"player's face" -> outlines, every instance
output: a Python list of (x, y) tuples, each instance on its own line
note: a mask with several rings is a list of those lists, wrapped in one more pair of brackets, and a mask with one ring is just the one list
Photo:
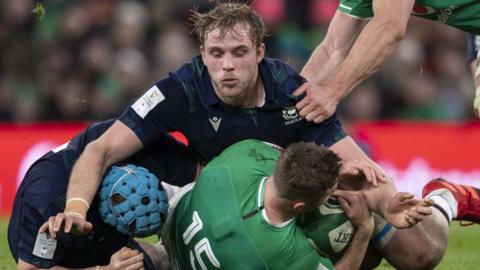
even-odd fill
[(215, 91), (221, 100), (231, 105), (240, 106), (247, 106), (248, 97), (258, 90), (259, 84), (257, 84), (258, 74), (258, 65), (264, 56), (264, 44), (261, 44), (257, 49), (249, 36), (249, 26), (238, 23), (220, 39), (221, 29), (215, 28), (205, 36), (204, 44), (201, 48), (202, 59), (208, 69)]

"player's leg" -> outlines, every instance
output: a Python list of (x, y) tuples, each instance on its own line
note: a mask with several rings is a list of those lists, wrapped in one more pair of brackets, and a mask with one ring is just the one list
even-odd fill
[(392, 265), (398, 269), (433, 269), (441, 260), (445, 251), (449, 234), (449, 226), (447, 221), (437, 209), (434, 209), (432, 214), (418, 224), (411, 228), (396, 230), (391, 239), (382, 247), (379, 250), (383, 257)]
[(464, 185), (460, 185), (441, 179), (436, 179), (429, 182), (423, 189), (423, 197), (429, 198), (435, 202), (432, 214), (415, 226), (409, 229), (402, 230), (398, 230), (388, 244), (381, 251), (387, 260), (398, 269), (432, 269), (439, 263), (444, 254), (450, 232), (449, 223), (453, 220), (467, 221), (471, 223), (480, 223), (480, 192), (478, 189)]

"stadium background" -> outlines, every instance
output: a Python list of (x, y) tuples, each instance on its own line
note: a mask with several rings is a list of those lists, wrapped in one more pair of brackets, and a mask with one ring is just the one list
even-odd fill
[[(17, 184), (30, 163), (47, 150), (63, 143), (90, 122), (115, 116), (154, 82), (196, 54), (198, 45), (187, 24), (190, 8), (195, 5), (202, 10), (212, 5), (207, 1), (194, 0), (140, 0), (136, 1), (94, 0), (75, 1), (59, 0), (45, 0), (46, 13), (42, 20), (37, 20), (32, 13), (35, 4), (33, 0), (0, 1), (0, 150), (0, 214), (3, 218), (0, 224), (0, 269), (14, 268), (6, 243), (5, 228)], [(383, 165), (395, 178), (400, 189), (417, 193), (429, 178), (443, 176), (459, 182), (480, 186), (476, 154), (480, 148), (479, 142), (480, 126), (474, 119), (472, 107), (474, 88), (466, 57), (465, 33), (437, 23), (411, 18), (407, 35), (395, 54), (379, 73), (358, 87), (339, 107), (338, 113), (346, 127), (368, 153)], [(255, 0), (253, 5), (266, 21), (269, 31), (266, 43), (268, 56), (283, 59), (299, 71), (314, 48), (322, 40), (339, 0)], [(478, 267), (480, 260), (474, 241), (466, 240), (478, 238), (480, 230), (476, 227), (466, 229), (455, 226), (446, 259), (438, 269), (473, 269)]]

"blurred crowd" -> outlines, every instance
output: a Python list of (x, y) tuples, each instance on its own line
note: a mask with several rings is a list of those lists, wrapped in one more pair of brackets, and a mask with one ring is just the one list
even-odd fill
[[(206, 0), (126, 0), (85, 0), (79, 1), (57, 0), (44, 0), (45, 16), (40, 20), (32, 12), (37, 1), (31, 0), (0, 0), (0, 122), (25, 122), (59, 120), (99, 120), (117, 115), (156, 81), (178, 67), (198, 52), (198, 43), (190, 31), (188, 20), (191, 8), (208, 9), (212, 4)], [(382, 70), (360, 86), (339, 106), (339, 113), (343, 119), (352, 121), (390, 118), (446, 120), (467, 120), (473, 117), (472, 102), (474, 87), (466, 55), (465, 33), (440, 24), (414, 18), (410, 22), (407, 36), (395, 54)], [(269, 32), (266, 42), (268, 56), (283, 59), (300, 71), (309, 56), (325, 35), (329, 22), (338, 5), (338, 0), (255, 0), (252, 4), (266, 21)]]

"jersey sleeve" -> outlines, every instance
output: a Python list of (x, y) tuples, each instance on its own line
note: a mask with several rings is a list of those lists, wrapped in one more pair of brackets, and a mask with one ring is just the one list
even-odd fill
[(336, 115), (331, 116), (331, 117), (319, 124), (309, 123), (306, 128), (301, 140), (307, 142), (314, 142), (319, 145), (323, 145), (329, 147), (337, 142), (347, 136), (347, 134), (344, 130), (340, 122), (336, 117)]
[(339, 5), (338, 8), (339, 11), (349, 15), (353, 17), (364, 19), (368, 19), (372, 17), (373, 17), (373, 13), (372, 0), (341, 0)]
[(185, 123), (184, 118), (188, 110), (188, 102), (187, 97), (183, 88), (170, 74), (169, 76), (159, 81), (149, 89), (136, 101), (128, 108), (123, 113), (118, 120), (128, 126), (138, 137), (144, 145), (147, 145), (163, 134), (171, 131), (178, 130), (180, 123)]

